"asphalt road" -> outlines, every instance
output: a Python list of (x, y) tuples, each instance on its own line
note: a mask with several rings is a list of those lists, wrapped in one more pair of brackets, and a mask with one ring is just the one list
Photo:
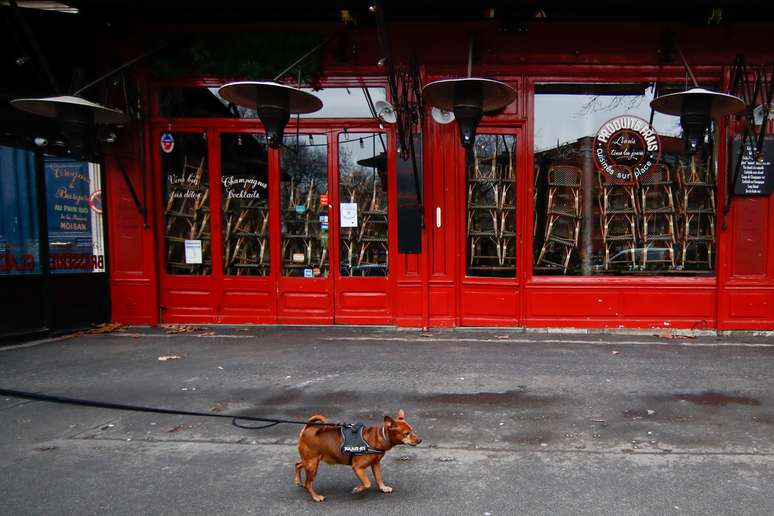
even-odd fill
[[(82, 336), (30, 346), (0, 349), (0, 387), (125, 403), (208, 412), (302, 419), (319, 412), (336, 421), (377, 423), (402, 407), (424, 442), (417, 448), (395, 447), (384, 459), (383, 475), (395, 493), (349, 494), (357, 482), (348, 466), (322, 466), (315, 485), (328, 499), (319, 505), (292, 482), (298, 426), (283, 425), (262, 431), (239, 430), (226, 420), (112, 411), (0, 397), (0, 514), (259, 514), (586, 515), (685, 514), (774, 515), (771, 481), (774, 477), (774, 339), (763, 337), (705, 337), (682, 339), (612, 335), (531, 334), (495, 330), (418, 332), (369, 328), (211, 328), (180, 334), (134, 327), (114, 334)], [(178, 360), (158, 361), (162, 355), (178, 355)]]

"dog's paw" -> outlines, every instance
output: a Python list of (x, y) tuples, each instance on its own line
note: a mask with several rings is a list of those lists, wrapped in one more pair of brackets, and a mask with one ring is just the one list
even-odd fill
[(324, 496), (319, 494), (312, 497), (315, 502), (321, 502), (325, 500), (327, 498)]
[(352, 489), (352, 494), (357, 494), (367, 490), (369, 488), (367, 487), (362, 485), (358, 485)]
[(379, 489), (382, 493), (391, 493), (393, 492), (393, 488), (389, 486), (386, 485), (379, 487)]

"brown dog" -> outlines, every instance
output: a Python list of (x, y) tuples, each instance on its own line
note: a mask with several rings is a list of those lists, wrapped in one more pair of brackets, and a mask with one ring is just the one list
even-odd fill
[[(393, 489), (384, 483), (381, 474), (381, 461), (383, 454), (372, 453), (353, 456), (341, 452), (342, 438), (340, 428), (335, 426), (314, 425), (311, 423), (327, 423), (325, 416), (315, 415), (308, 419), (306, 424), (300, 432), (298, 448), (301, 460), (295, 464), (295, 475), (294, 480), (296, 485), (305, 487), (314, 501), (320, 502), (326, 499), (314, 490), (313, 485), (321, 459), (328, 464), (350, 464), (361, 483), (352, 490), (354, 494), (370, 489), (371, 484), (365, 469), (370, 466), (379, 491), (389, 494)], [(386, 451), (397, 445), (405, 444), (415, 446), (422, 442), (405, 419), (404, 410), (399, 410), (396, 420), (386, 415), (382, 427), (366, 427), (362, 434), (368, 446), (374, 450)], [(305, 470), (305, 483), (301, 482), (301, 468)]]

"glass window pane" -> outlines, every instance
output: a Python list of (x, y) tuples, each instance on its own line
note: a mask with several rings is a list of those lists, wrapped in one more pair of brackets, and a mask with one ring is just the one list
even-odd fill
[(473, 148), (466, 150), (466, 166), (467, 192), (466, 196), (467, 222), (467, 275), (489, 277), (515, 277), (516, 267), (515, 186), (515, 137), (511, 135), (478, 134)]
[[(654, 98), (655, 86), (647, 84), (536, 84), (535, 113), (534, 273), (548, 275), (713, 275), (717, 208), (711, 127), (705, 133), (700, 153), (688, 154), (678, 117), (655, 113), (651, 121), (650, 101)], [(660, 95), (679, 88), (659, 85)]]
[(221, 193), (223, 248), (223, 265), (224, 275), (238, 275), (267, 276), (270, 272), (269, 231), (269, 197), (268, 150), (265, 136), (261, 134), (221, 134)]
[(100, 165), (89, 162), (47, 157), (45, 161), (45, 179), (46, 185), (50, 272), (57, 273), (105, 272)]
[(41, 272), (39, 253), (39, 238), (35, 176), (36, 162), (34, 152), (10, 147), (0, 146), (0, 276), (10, 275), (33, 274)]
[(198, 275), (211, 274), (210, 237), (210, 220), (209, 185), (206, 136), (201, 132), (191, 133), (169, 133), (175, 143), (171, 150), (160, 149), (163, 187), (163, 203), (166, 270), (167, 274)]
[(341, 133), (339, 137), (339, 210), (340, 232), (340, 272), (342, 276), (386, 276), (388, 272), (388, 225), (387, 136), (381, 133)]
[[(218, 88), (194, 87), (165, 87), (160, 90), (159, 103), (160, 114), (165, 117), (226, 118), (257, 118), (256, 110), (233, 105), (218, 95)], [(314, 94), (322, 100), (324, 106), (318, 112), (299, 115), (303, 118), (371, 118), (372, 116), (363, 88), (355, 87), (352, 88), (324, 88), (320, 90), (314, 90), (310, 88), (300, 88)], [(373, 102), (386, 101), (386, 88), (367, 88)]]
[(298, 136), (285, 136), (285, 146), (281, 151), (281, 216), (283, 276), (289, 276), (311, 278), (328, 276), (329, 268), (328, 148), (326, 135), (303, 134)]

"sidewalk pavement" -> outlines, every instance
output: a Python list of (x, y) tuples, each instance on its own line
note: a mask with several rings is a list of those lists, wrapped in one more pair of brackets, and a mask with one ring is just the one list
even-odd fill
[(662, 338), (645, 335), (526, 334), (508, 330), (433, 330), (429, 332), (363, 327), (218, 327), (165, 329), (125, 328), (110, 334), (84, 335), (38, 344), (0, 349), (0, 387), (122, 403), (218, 413), (301, 419), (320, 412), (335, 421), (377, 423), (402, 407), (424, 442), (418, 448), (396, 447), (383, 460), (383, 475), (395, 493), (349, 494), (357, 482), (349, 467), (322, 465), (314, 486), (329, 499), (318, 505), (292, 482), (299, 426), (282, 425), (259, 432), (232, 427), (226, 419), (197, 418), (74, 407), (0, 396), (0, 514), (142, 514), (189, 515), (202, 514), (640, 515), (690, 514), (774, 515), (771, 481), (774, 475), (774, 338), (749, 336)]

